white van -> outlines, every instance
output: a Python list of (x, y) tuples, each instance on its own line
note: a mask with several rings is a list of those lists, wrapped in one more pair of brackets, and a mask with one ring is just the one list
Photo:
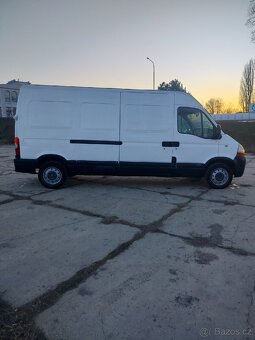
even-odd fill
[(58, 86), (24, 85), (21, 89), (18, 101), (15, 129), (16, 159), (14, 160), (16, 172), (38, 173), (39, 181), (48, 188), (59, 188), (65, 181), (68, 176), (81, 175), (154, 176), (174, 176), (197, 177), (205, 176), (210, 186), (214, 188), (225, 188), (231, 183), (233, 176), (238, 177), (243, 175), (245, 164), (244, 149), (239, 143), (223, 132), (213, 119), (191, 95), (183, 92), (111, 89)]

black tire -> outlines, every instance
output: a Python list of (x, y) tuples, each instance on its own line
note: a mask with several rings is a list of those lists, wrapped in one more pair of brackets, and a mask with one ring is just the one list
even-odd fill
[(56, 161), (49, 161), (44, 163), (40, 166), (38, 174), (38, 178), (41, 184), (47, 188), (54, 189), (61, 187), (64, 183), (66, 179), (67, 175), (65, 166), (61, 163)]
[(223, 189), (230, 185), (232, 181), (233, 177), (233, 172), (231, 168), (226, 164), (222, 163), (216, 163), (208, 167), (206, 175), (206, 180), (210, 187), (217, 189)]

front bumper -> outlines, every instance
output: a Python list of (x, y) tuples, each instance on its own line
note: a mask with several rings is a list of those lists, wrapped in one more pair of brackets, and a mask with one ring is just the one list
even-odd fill
[(15, 170), (16, 172), (27, 173), (32, 173), (32, 174), (36, 173), (36, 166), (37, 162), (36, 160), (26, 159), (21, 159), (15, 158), (17, 159), (14, 159)]
[(246, 158), (244, 157), (240, 157), (236, 156), (234, 160), (234, 173), (235, 177), (241, 177), (243, 175), (245, 168), (246, 162)]

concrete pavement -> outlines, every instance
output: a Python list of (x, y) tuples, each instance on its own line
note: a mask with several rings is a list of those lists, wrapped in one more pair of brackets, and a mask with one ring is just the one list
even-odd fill
[(95, 176), (91, 177), (79, 176), (68, 180), (64, 188), (56, 191), (49, 190), (40, 185), (35, 175), (14, 173), (12, 159), (15, 149), (11, 146), (0, 146), (0, 339), (35, 339), (169, 339), (199, 339), (204, 337), (214, 339), (255, 339), (255, 310), (254, 305), (255, 283), (255, 251), (254, 247), (255, 203), (255, 157), (249, 154), (248, 161), (244, 177), (235, 179), (230, 187), (223, 190), (209, 189), (203, 181), (184, 178), (128, 178)]

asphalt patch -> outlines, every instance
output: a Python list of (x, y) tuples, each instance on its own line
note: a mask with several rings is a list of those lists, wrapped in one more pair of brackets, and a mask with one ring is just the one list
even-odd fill
[(194, 303), (198, 303), (199, 302), (199, 298), (191, 296), (191, 295), (186, 294), (184, 295), (179, 295), (175, 297), (175, 301), (180, 305), (183, 307), (187, 308), (192, 306)]
[(218, 259), (218, 256), (214, 255), (214, 254), (202, 252), (200, 251), (196, 251), (195, 254), (195, 262), (197, 262), (199, 264), (207, 265), (214, 261)]

